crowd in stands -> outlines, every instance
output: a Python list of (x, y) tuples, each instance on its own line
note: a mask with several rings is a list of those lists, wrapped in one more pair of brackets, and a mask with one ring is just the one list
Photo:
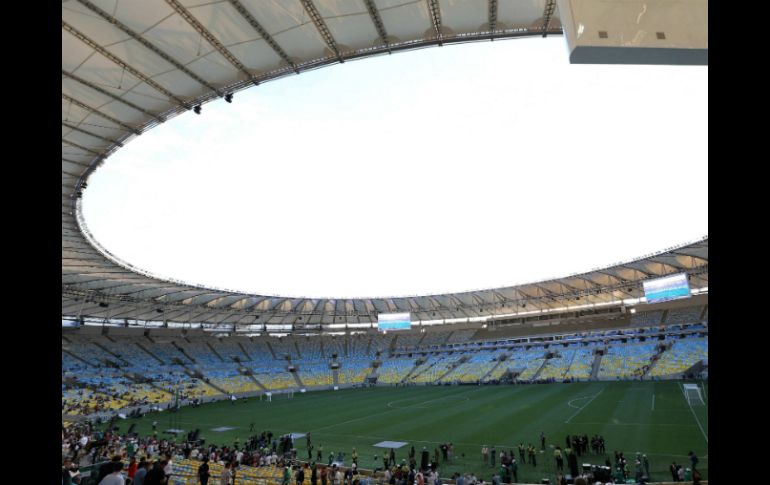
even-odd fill
[[(70, 337), (62, 346), (62, 413), (69, 415), (85, 415), (140, 406), (163, 406), (178, 398), (187, 403), (193, 399), (218, 398), (257, 392), (295, 389), (301, 384), (308, 387), (363, 384), (371, 375), (384, 384), (423, 384), (497, 382), (513, 374), (516, 382), (542, 382), (584, 380), (593, 377), (601, 379), (656, 378), (682, 374), (699, 361), (708, 361), (707, 328), (701, 321), (693, 324), (676, 323), (665, 328), (667, 332), (684, 332), (686, 336), (667, 334), (664, 340), (645, 338), (644, 329), (628, 329), (585, 333), (569, 340), (512, 345), (499, 341), (471, 343), (457, 343), (472, 336), (473, 330), (385, 335), (356, 335), (347, 337), (297, 338), (220, 338), (198, 337), (159, 341), (138, 337), (127, 337), (123, 342), (99, 336)], [(668, 318), (680, 322), (682, 314), (691, 318), (704, 310), (700, 308), (668, 313)], [(646, 336), (659, 331), (662, 327), (649, 327)], [(290, 364), (297, 369), (296, 379), (287, 369)], [(595, 376), (591, 375), (595, 363), (601, 363)], [(603, 356), (596, 359), (596, 349), (602, 349)], [(332, 361), (339, 367), (335, 372), (331, 367)]]

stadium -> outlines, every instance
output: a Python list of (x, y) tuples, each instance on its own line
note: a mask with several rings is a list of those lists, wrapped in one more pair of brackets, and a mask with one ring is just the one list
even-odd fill
[(708, 236), (593, 270), (528, 283), (477, 290), (392, 297), (301, 297), (233, 291), (162, 277), (121, 259), (100, 243), (87, 226), (81, 203), (90, 178), (130, 141), (188, 111), (200, 115), (208, 103), (222, 99), (229, 104), (237, 92), (347, 61), (431, 47), (531, 37), (566, 36), (574, 63), (707, 64), (707, 52), (691, 39), (678, 45), (674, 27), (667, 31), (671, 45), (613, 45), (612, 31), (599, 30), (599, 44), (585, 46), (569, 25), (582, 13), (556, 1), (230, 0), (211, 3), (174, 0), (111, 1), (63, 0), (62, 9), (62, 483), (311, 485), (437, 484), (519, 484), (708, 482)]

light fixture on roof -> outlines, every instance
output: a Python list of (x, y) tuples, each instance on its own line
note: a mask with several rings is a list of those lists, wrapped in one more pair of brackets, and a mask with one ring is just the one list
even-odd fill
[(227, 93), (224, 98), (226, 102), (231, 103), (232, 103), (233, 94), (231, 93)]
[(202, 111), (201, 105), (196, 105), (193, 109), (194, 112), (199, 115), (201, 114), (201, 109)]

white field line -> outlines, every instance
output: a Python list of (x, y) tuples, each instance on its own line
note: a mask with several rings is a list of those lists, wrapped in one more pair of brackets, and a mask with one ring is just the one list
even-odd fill
[[(307, 431), (312, 433), (350, 423), (389, 413), (394, 411), (406, 409), (426, 404), (427, 403), (440, 400), (449, 396), (441, 396), (441, 397), (417, 403), (412, 405), (401, 407), (395, 407), (380, 413), (375, 413), (345, 421), (332, 424), (331, 425)], [(451, 396), (455, 397), (474, 392), (477, 392), (480, 388)], [(392, 402), (396, 402), (401, 400), (391, 401)]]
[(579, 408), (581, 407), (572, 405), (573, 402), (576, 401), (584, 399), (589, 399), (593, 397), (594, 396), (584, 396), (582, 397), (576, 398), (571, 400), (568, 402), (568, 406), (577, 409), (581, 409)]
[(652, 399), (652, 406), (651, 410), (654, 411), (655, 398), (655, 394), (653, 394)]
[(570, 421), (586, 407), (597, 397), (602, 393), (604, 389), (603, 388), (595, 395), (585, 404), (580, 408), (571, 416), (565, 421), (565, 424), (569, 423)]
[[(689, 407), (695, 420), (703, 435), (706, 442), (708, 444), (708, 440), (707, 435), (703, 429), (703, 428), (689, 401), (686, 398)], [(683, 393), (684, 395), (684, 391), (682, 386), (681, 383), (678, 383)]]
[(655, 427), (690, 427), (694, 428), (696, 425), (689, 424), (667, 423), (640, 423), (632, 422), (624, 423), (620, 422), (616, 423), (610, 422), (579, 422), (578, 424), (592, 425), (609, 426), (632, 426)]

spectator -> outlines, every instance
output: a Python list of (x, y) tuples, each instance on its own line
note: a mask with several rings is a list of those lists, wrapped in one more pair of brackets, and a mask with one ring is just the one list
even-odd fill
[(99, 468), (97, 479), (97, 483), (100, 483), (106, 476), (114, 471), (114, 467), (115, 463), (121, 462), (121, 456), (113, 456), (110, 462), (102, 464)]
[(678, 482), (678, 468), (675, 462), (672, 462), (672, 463), (669, 468), (672, 477), (672, 481), (676, 482), (677, 480)]
[(163, 471), (163, 467), (165, 466), (165, 463), (157, 461), (153, 464), (152, 468), (148, 471), (144, 481), (144, 485), (165, 485), (167, 481), (166, 477)]
[(134, 476), (133, 485), (145, 485), (145, 478), (152, 463), (143, 459), (139, 462), (136, 474)]
[(137, 471), (138, 465), (134, 456), (131, 456), (130, 462), (128, 468), (127, 475), (129, 479), (133, 482), (133, 480)]
[(73, 466), (72, 462), (69, 458), (65, 458), (63, 463), (62, 472), (62, 485), (69, 485), (76, 484), (80, 482), (80, 475), (77, 466)]
[(225, 464), (222, 472), (220, 480), (220, 485), (232, 485), (233, 474), (231, 468), (231, 463), (229, 462)]
[(124, 485), (125, 481), (121, 473), (123, 466), (122, 462), (119, 461), (112, 464), (113, 468), (113, 471), (104, 477), (99, 483), (99, 485)]
[(204, 457), (202, 463), (198, 469), (198, 474), (199, 480), (201, 485), (207, 485), (210, 477), (210, 472), (208, 463), (208, 459)]
[(697, 465), (699, 461), (698, 457), (691, 450), (688, 454), (689, 459), (690, 458), (692, 470), (695, 470)]

